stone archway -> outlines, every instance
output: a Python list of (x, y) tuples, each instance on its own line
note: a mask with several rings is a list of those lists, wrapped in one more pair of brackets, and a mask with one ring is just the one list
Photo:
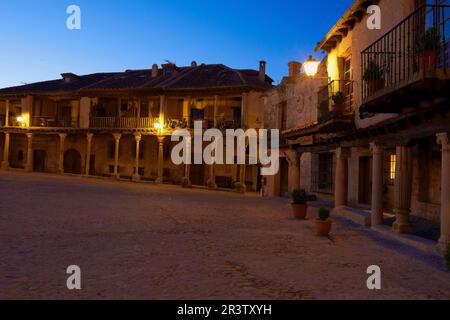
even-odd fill
[(64, 157), (64, 171), (65, 173), (76, 174), (81, 174), (82, 172), (82, 160), (81, 155), (77, 150), (73, 149), (70, 149), (65, 152)]

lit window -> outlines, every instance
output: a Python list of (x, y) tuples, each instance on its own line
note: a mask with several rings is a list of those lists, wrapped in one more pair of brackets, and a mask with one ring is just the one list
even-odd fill
[(391, 180), (395, 180), (396, 176), (396, 154), (391, 154), (390, 159), (390, 178)]

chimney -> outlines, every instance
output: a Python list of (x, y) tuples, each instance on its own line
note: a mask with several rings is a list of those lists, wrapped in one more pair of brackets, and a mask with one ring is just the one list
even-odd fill
[(191, 66), (192, 68), (196, 68), (197, 67), (197, 63), (195, 60), (191, 62)]
[(159, 72), (158, 67), (158, 65), (157, 64), (153, 64), (152, 69), (152, 77), (154, 78), (158, 76), (158, 70)]
[(262, 81), (264, 82), (266, 78), (266, 61), (260, 61), (259, 68), (259, 77), (260, 81)]
[(294, 78), (298, 77), (300, 74), (300, 72), (302, 65), (300, 62), (294, 61), (292, 61), (288, 63), (289, 69), (289, 77)]

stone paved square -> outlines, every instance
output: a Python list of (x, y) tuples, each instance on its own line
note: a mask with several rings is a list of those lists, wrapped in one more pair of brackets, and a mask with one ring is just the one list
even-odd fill
[[(162, 186), (63, 176), (1, 172), (0, 178), (0, 299), (295, 299), (450, 299), (450, 274), (444, 271), (442, 259), (424, 255), (413, 249), (382, 239), (366, 229), (352, 225), (336, 217), (331, 240), (315, 237), (312, 219), (315, 211), (311, 208), (309, 221), (296, 221), (289, 218), (289, 200), (262, 198), (256, 196), (182, 188), (174, 186)], [(367, 268), (371, 265), (379, 265), (382, 270), (382, 291), (369, 291), (366, 286)], [(66, 287), (68, 265), (80, 265), (82, 272), (82, 291), (69, 291)]]

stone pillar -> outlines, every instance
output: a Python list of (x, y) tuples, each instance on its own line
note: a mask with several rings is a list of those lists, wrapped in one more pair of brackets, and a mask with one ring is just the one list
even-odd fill
[(25, 169), (26, 172), (32, 172), (33, 170), (33, 133), (28, 133), (26, 134), (27, 138), (27, 159)]
[(115, 179), (119, 179), (120, 178), (119, 169), (119, 158), (120, 144), (121, 134), (113, 134), (115, 141), (115, 149), (114, 168), (114, 172), (113, 176)]
[(86, 135), (87, 141), (86, 158), (85, 175), (88, 176), (90, 175), (90, 167), (91, 165), (90, 161), (92, 149), (92, 140), (94, 135), (91, 133), (87, 133), (87, 137)]
[(5, 127), (8, 127), (9, 125), (9, 117), (10, 101), (8, 100), (6, 100), (6, 104), (5, 117)]
[(64, 158), (65, 144), (65, 140), (67, 136), (67, 134), (59, 134), (60, 139), (59, 154), (59, 158), (58, 173), (60, 174), (64, 174)]
[(289, 174), (292, 178), (293, 182), (290, 189), (290, 193), (291, 192), (296, 189), (300, 189), (301, 188), (300, 179), (300, 160), (301, 154), (295, 150), (292, 150), (290, 161)]
[(372, 143), (370, 147), (373, 155), (372, 188), (371, 223), (372, 227), (383, 224), (384, 220), (383, 195), (384, 193), (383, 185), (384, 187), (384, 169), (385, 147), (379, 144)]
[(246, 185), (246, 165), (244, 164), (242, 165), (240, 165), (240, 178), (239, 180), (241, 184), (243, 189), (242, 189), (245, 194), (247, 188)]
[(6, 170), (10, 169), (9, 168), (9, 152), (10, 138), (10, 134), (9, 132), (5, 132), (4, 134), (5, 136), (4, 141), (4, 145), (3, 160), (1, 164), (1, 169)]
[(248, 101), (248, 93), (244, 93), (242, 94), (241, 107), (241, 128), (245, 129), (246, 127), (246, 116)]
[(335, 206), (336, 208), (344, 206), (347, 206), (348, 184), (348, 165), (349, 149), (340, 147), (336, 151), (336, 161), (335, 184)]
[(183, 104), (183, 118), (186, 122), (187, 124), (187, 128), (190, 128), (190, 115), (191, 111), (190, 109), (191, 103), (191, 99), (190, 97), (186, 97)]
[(407, 146), (398, 146), (397, 149), (395, 188), (395, 207), (394, 211), (396, 215), (396, 220), (393, 226), (393, 230), (398, 233), (412, 233), (412, 227), (409, 220), (410, 216), (412, 185), (412, 177), (413, 173), (411, 148)]
[(165, 136), (159, 136), (157, 137), (158, 141), (158, 147), (159, 145), (158, 154), (158, 176), (156, 180), (156, 183), (163, 183), (164, 181), (164, 144)]
[(139, 158), (140, 150), (140, 144), (142, 137), (143, 136), (139, 133), (138, 133), (134, 135), (136, 144), (136, 148), (135, 167), (135, 172), (132, 178), (133, 181), (140, 181), (141, 178), (139, 174), (139, 162), (140, 156)]
[(444, 251), (450, 243), (450, 139), (450, 135), (447, 133), (441, 133), (437, 135), (439, 144), (442, 145), (442, 154), (441, 189), (441, 235), (439, 241), (439, 245)]

